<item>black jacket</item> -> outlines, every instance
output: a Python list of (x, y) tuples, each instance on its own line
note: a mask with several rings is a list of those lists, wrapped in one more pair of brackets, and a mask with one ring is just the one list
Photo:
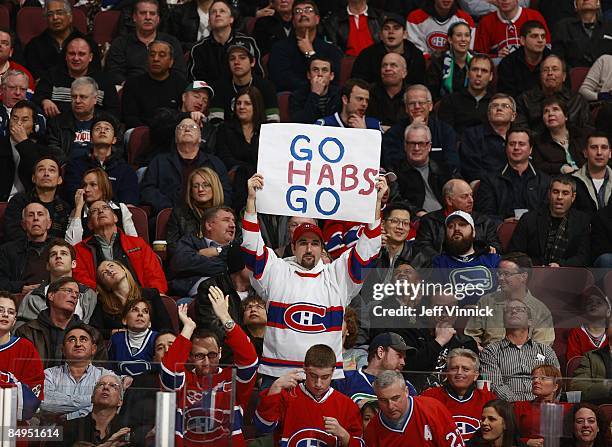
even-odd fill
[[(551, 217), (548, 206), (543, 206), (536, 210), (532, 210), (522, 216), (514, 232), (508, 248), (509, 252), (517, 251), (525, 253), (530, 256), (534, 265), (543, 265), (543, 260), (547, 239), (547, 235)], [(585, 267), (590, 265), (590, 219), (588, 215), (570, 208), (567, 225), (568, 243), (564, 259), (558, 264), (565, 266)]]
[[(514, 217), (513, 196), (513, 185), (514, 177), (511, 172), (512, 168), (507, 165), (501, 172), (493, 173), (482, 178), (476, 197), (474, 207), (477, 212), (486, 215), (499, 225), (505, 218)], [(526, 209), (537, 209), (547, 202), (547, 193), (550, 181), (550, 177), (546, 174), (535, 169), (530, 165), (528, 169), (522, 174), (527, 176), (526, 192), (526, 196), (522, 197)]]
[(36, 262), (46, 264), (43, 260), (44, 253), (50, 241), (49, 237), (45, 242), (41, 244), (31, 242), (27, 240), (13, 240), (0, 246), (0, 289), (8, 291), (12, 293), (21, 293), (23, 286), (27, 284), (39, 283), (47, 277), (46, 273), (43, 277), (27, 282), (22, 279), (27, 265), (29, 255), (34, 259), (38, 258)]
[[(585, 163), (582, 168), (575, 172), (573, 175), (576, 181), (576, 199), (573, 205), (574, 209), (584, 212), (592, 216), (600, 209), (612, 202), (612, 169), (607, 167), (604, 183), (598, 193), (595, 188), (594, 184), (588, 171), (588, 167)], [(598, 194), (603, 194), (602, 200), (603, 204), (600, 208)]]
[(31, 203), (41, 203), (49, 212), (52, 223), (51, 227), (48, 232), (50, 239), (55, 237), (64, 239), (71, 210), (71, 206), (62, 199), (57, 192), (51, 202), (44, 203), (39, 200), (35, 188), (31, 192), (19, 193), (12, 197), (7, 206), (4, 217), (4, 234), (5, 240), (9, 241), (26, 239), (26, 234), (21, 225), (22, 219), (22, 212), (27, 205)]
[[(151, 205), (155, 216), (164, 208), (171, 208), (182, 202), (183, 194), (182, 187), (184, 183), (182, 166), (178, 152), (175, 150), (168, 153), (160, 154), (151, 161), (140, 185), (140, 196), (142, 204)], [(223, 188), (226, 206), (231, 203), (231, 188), (226, 168), (221, 160), (217, 157), (200, 151), (197, 157), (197, 167), (209, 167), (217, 173), (221, 181)]]
[(462, 91), (467, 87), (467, 74), (469, 67), (467, 63), (461, 69), (456, 63), (454, 67), (453, 72), (452, 92), (448, 92), (444, 87), (442, 83), (442, 78), (444, 59), (445, 53), (433, 55), (427, 68), (425, 75), (425, 83), (432, 95), (434, 101), (436, 101), (450, 93)]
[(279, 14), (275, 13), (273, 16), (259, 17), (256, 22), (252, 34), (261, 52), (262, 56), (268, 54), (275, 42), (286, 39), (288, 36), (286, 29), (293, 30), (293, 26), (291, 21), (284, 24)]
[(89, 155), (69, 160), (66, 166), (64, 177), (64, 188), (66, 200), (72, 205), (74, 205), (74, 196), (77, 189), (81, 187), (83, 174), (90, 169), (97, 168), (101, 168), (108, 174), (111, 184), (113, 193), (112, 200), (117, 203), (122, 203), (138, 205), (139, 201), (139, 189), (137, 176), (133, 168), (125, 162), (121, 156), (113, 153), (103, 164)]
[[(565, 151), (563, 147), (552, 139), (550, 132), (545, 128), (535, 141), (532, 157), (534, 166), (544, 172), (550, 175), (557, 175), (561, 173), (561, 167), (567, 163)], [(583, 151), (586, 147), (587, 143), (587, 133), (589, 129), (569, 127), (569, 152), (573, 160), (577, 165), (579, 169), (586, 161), (583, 155)]]
[[(341, 48), (343, 52), (347, 52), (347, 46), (349, 38), (350, 26), (349, 20), (354, 20), (349, 16), (346, 8), (342, 8), (336, 12), (326, 17), (322, 22), (323, 33), (327, 41)], [(383, 22), (383, 12), (369, 5), (367, 13), (367, 22), (370, 33), (374, 42), (380, 42), (380, 32)]]
[[(538, 86), (540, 73), (540, 64), (537, 65), (534, 70), (530, 69), (525, 60), (525, 50), (522, 46), (505, 57), (504, 57), (497, 68), (497, 90), (510, 95), (515, 98), (522, 92), (529, 90)], [(544, 48), (543, 59), (550, 54), (550, 49)]]
[(507, 160), (505, 150), (505, 138), (495, 132), (488, 122), (481, 125), (472, 127), (465, 129), (459, 149), (459, 153), (461, 158), (461, 173), (464, 179), (469, 182), (482, 179), (486, 175), (492, 172), (499, 172), (505, 165)]
[(174, 252), (177, 243), (183, 236), (190, 235), (198, 237), (203, 237), (203, 233), (202, 218), (196, 215), (194, 211), (185, 205), (181, 205), (173, 208), (168, 221), (166, 238), (167, 244), (167, 252), (170, 259)]
[(183, 51), (187, 53), (191, 48), (197, 41), (198, 32), (200, 23), (200, 18), (197, 10), (198, 8), (198, 1), (190, 1), (174, 7), (170, 10), (169, 30), (170, 34), (176, 37), (181, 43)]
[(311, 92), (310, 85), (305, 85), (292, 93), (289, 98), (289, 108), (290, 120), (293, 122), (308, 124), (312, 124), (323, 117), (332, 115), (341, 110), (341, 90), (337, 85), (330, 84), (328, 90), (327, 98), (328, 100), (323, 111), (319, 111), (319, 101), (321, 97), (315, 93)]
[(404, 95), (405, 89), (403, 88), (393, 97), (389, 96), (382, 83), (375, 83), (370, 90), (369, 104), (366, 114), (379, 120), (381, 125), (387, 126), (391, 126), (395, 124), (401, 119), (406, 117), (406, 108), (404, 102)]
[(568, 68), (579, 67), (590, 67), (602, 54), (612, 54), (612, 23), (597, 19), (595, 28), (590, 38), (584, 29), (581, 19), (577, 17), (572, 17), (559, 21), (552, 35), (552, 51), (563, 58), (567, 62)]
[[(420, 172), (405, 160), (398, 168), (394, 170), (398, 178), (400, 196), (410, 204), (416, 212), (421, 210), (426, 196), (426, 188)], [(445, 169), (441, 167), (434, 161), (430, 159), (429, 164), (429, 168), (428, 183), (437, 199), (443, 205), (442, 190), (443, 185), (451, 178)]]
[[(380, 71), (381, 61), (388, 52), (386, 48), (382, 42), (378, 42), (363, 50), (355, 60), (352, 68), (351, 77), (362, 79), (370, 83), (381, 82)], [(406, 62), (408, 73), (406, 80), (406, 85), (417, 84), (423, 84), (425, 77), (425, 60), (422, 52), (409, 40), (405, 39), (403, 43), (404, 45), (404, 51), (403, 56)]]
[[(442, 253), (445, 239), (446, 229), (445, 220), (447, 215), (443, 209), (426, 214), (421, 220), (417, 233), (413, 249), (415, 253), (420, 253), (429, 265), (433, 257)], [(497, 225), (485, 215), (474, 212), (472, 216), (474, 220), (475, 228), (475, 244), (494, 247), (499, 252), (501, 247), (497, 237)]]
[(592, 259), (595, 259), (603, 254), (612, 253), (612, 204), (609, 204), (594, 214), (591, 223), (591, 251)]
[(469, 93), (467, 89), (448, 94), (440, 100), (440, 104), (437, 115), (439, 119), (447, 123), (461, 136), (466, 128), (486, 123), (487, 119), (488, 107), (491, 97), (487, 92), (479, 101)]
[[(453, 128), (444, 122), (430, 115), (427, 123), (432, 135), (432, 149), (430, 153), (430, 159), (453, 175), (460, 172), (460, 161), (457, 149), (457, 136)], [(383, 134), (382, 145), (382, 165), (388, 170), (393, 170), (405, 160), (404, 141), (404, 133), (405, 129), (410, 123), (409, 117), (405, 117)]]
[[(71, 158), (76, 158), (90, 153), (91, 147), (91, 142), (80, 151), (72, 151), (72, 145), (75, 140), (76, 126), (76, 119), (71, 110), (69, 110), (48, 121), (46, 140), (48, 146), (56, 155), (62, 165)], [(94, 111), (94, 120), (97, 113)]]
[[(545, 129), (542, 118), (542, 104), (546, 96), (539, 86), (521, 94), (517, 99), (517, 117), (514, 123), (515, 126), (525, 126), (536, 132), (541, 132)], [(581, 95), (573, 93), (567, 88), (563, 87), (561, 91), (557, 92), (556, 96), (566, 102), (569, 111), (568, 126), (577, 127), (586, 127), (590, 122), (591, 118), (589, 104)]]
[[(69, 74), (65, 62), (50, 69), (43, 74), (36, 86), (36, 90), (32, 99), (37, 105), (42, 106), (42, 101), (46, 99), (51, 100), (55, 103), (61, 112), (65, 112), (71, 110), (71, 85), (74, 80)], [(90, 70), (86, 76), (93, 78), (97, 83), (99, 87), (98, 96), (98, 105), (101, 109), (118, 117), (120, 109), (119, 104), (119, 99), (115, 85), (107, 74), (103, 72)]]
[[(35, 79), (40, 78), (45, 71), (63, 62), (62, 50), (55, 39), (47, 29), (37, 36), (31, 39), (25, 48), (25, 53), (26, 65), (28, 69), (32, 74)], [(71, 33), (64, 42), (69, 41), (77, 37), (85, 37), (78, 29), (73, 29)]]
[[(56, 157), (62, 153), (55, 148), (41, 145), (31, 139), (27, 139), (16, 145), (16, 149), (20, 156), (20, 160), (18, 168), (18, 175), (26, 191), (30, 191), (33, 187), (32, 180), (32, 172), (37, 160), (44, 155), (52, 155)], [(14, 179), (15, 171), (15, 165), (13, 157), (10, 137), (8, 135), (0, 140), (0, 201), (8, 201), (11, 191)]]

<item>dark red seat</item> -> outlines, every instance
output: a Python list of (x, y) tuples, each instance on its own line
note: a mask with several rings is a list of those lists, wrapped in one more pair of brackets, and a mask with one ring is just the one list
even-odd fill
[[(16, 21), (16, 27), (17, 35), (20, 41), (24, 46), (34, 37), (42, 33), (47, 27), (47, 21), (44, 15), (44, 10), (39, 7), (23, 7), (18, 11)], [(87, 18), (83, 10), (77, 8), (73, 8), (72, 13), (73, 26), (83, 34), (87, 34)]]
[(135, 128), (134, 128), (129, 137), (127, 152), (128, 163), (134, 166), (140, 155), (144, 154), (149, 150), (151, 145), (150, 140), (150, 129), (146, 126), (140, 126)]
[(148, 218), (147, 213), (142, 209), (136, 206), (132, 205), (128, 205), (128, 208), (132, 214), (132, 218), (137, 232), (140, 237), (145, 240), (145, 242), (149, 243), (149, 239)]
[(120, 11), (111, 10), (109, 11), (101, 11), (94, 16), (92, 38), (97, 44), (101, 45), (112, 42), (113, 39), (118, 35), (119, 23), (121, 15)]

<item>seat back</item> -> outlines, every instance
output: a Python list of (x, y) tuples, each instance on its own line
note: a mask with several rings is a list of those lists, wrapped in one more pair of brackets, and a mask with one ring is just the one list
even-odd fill
[(179, 324), (178, 309), (175, 300), (165, 295), (161, 295), (162, 301), (170, 318), (173, 332), (178, 334), (179, 330)]
[(150, 135), (150, 129), (146, 126), (140, 126), (133, 129), (129, 137), (127, 148), (127, 156), (129, 164), (134, 165), (140, 156), (147, 152), (151, 148)]
[(355, 62), (355, 57), (351, 56), (344, 56), (341, 61), (340, 74), (340, 78), (338, 81), (341, 88), (349, 78), (350, 78), (354, 62)]
[(281, 92), (277, 94), (280, 116), (280, 122), (285, 123), (290, 122), (289, 103), (289, 99), (291, 95), (291, 92)]
[(100, 45), (111, 42), (118, 34), (121, 11), (110, 10), (108, 11), (102, 11), (97, 13), (94, 18), (92, 37), (95, 42)]
[(10, 12), (9, 8), (5, 5), (0, 5), (0, 27), (1, 27), (5, 29), (9, 29), (11, 28), (10, 23)]
[(570, 70), (570, 75), (571, 89), (573, 93), (577, 93), (588, 73), (590, 67), (575, 67)]
[(9, 202), (0, 202), (0, 241), (3, 241), (4, 237), (4, 228), (5, 214), (8, 203)]
[(170, 216), (172, 212), (172, 208), (167, 208), (160, 211), (156, 218), (155, 240), (166, 240), (167, 234), (167, 226)]
[[(20, 41), (25, 46), (34, 37), (42, 33), (47, 27), (47, 20), (44, 14), (44, 10), (39, 7), (31, 7), (23, 7), (17, 12), (16, 25), (17, 35)], [(73, 26), (82, 33), (87, 35), (87, 18), (85, 12), (78, 8), (73, 8), (72, 13)]]
[(501, 244), (502, 252), (506, 252), (513, 234), (518, 222), (514, 221), (510, 221), (508, 222), (504, 222), (498, 226), (497, 231), (497, 235), (499, 240)]
[(567, 363), (566, 374), (567, 372), (567, 377), (570, 378), (574, 376), (575, 371), (585, 357), (583, 356), (575, 356), (570, 359)]
[(128, 204), (128, 208), (132, 214), (132, 218), (137, 232), (140, 237), (145, 240), (146, 243), (150, 243), (149, 242), (148, 217), (146, 212), (142, 209), (136, 206)]

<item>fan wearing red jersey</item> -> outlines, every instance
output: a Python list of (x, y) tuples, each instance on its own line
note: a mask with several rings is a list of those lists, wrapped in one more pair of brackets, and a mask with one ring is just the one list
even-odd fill
[(480, 419), (484, 405), (489, 401), (497, 398), (494, 392), (487, 389), (476, 389), (475, 383), (479, 375), (480, 362), (477, 354), (468, 349), (457, 348), (450, 351), (447, 357), (446, 380), (442, 386), (430, 388), (423, 392), (422, 396), (434, 398), (442, 403), (449, 411), (462, 435), (464, 441), (468, 441), (480, 427)]
[(261, 399), (255, 414), (255, 423), (262, 432), (270, 432), (278, 428), (275, 433), (275, 445), (282, 447), (290, 447), (315, 445), (319, 447), (363, 447), (361, 416), (357, 405), (347, 396), (331, 388), (332, 376), (335, 368), (336, 358), (334, 351), (327, 345), (318, 344), (311, 347), (306, 353), (304, 363), (304, 370), (296, 370), (282, 376), (273, 383), (271, 387), (261, 393)]
[[(258, 361), (255, 349), (242, 329), (231, 319), (228, 309), (228, 296), (224, 297), (222, 291), (216, 287), (210, 287), (209, 296), (214, 312), (226, 330), (225, 345), (232, 350), (236, 370), (236, 403), (231, 408), (232, 380), (232, 367), (220, 368), (219, 363), (222, 347), (213, 331), (196, 331), (196, 324), (187, 314), (187, 305), (180, 305), (177, 311), (184, 328), (163, 357), (160, 375), (162, 387), (177, 394), (176, 436), (176, 446), (197, 446), (208, 445), (218, 447), (230, 445), (230, 438), (232, 447), (242, 447), (246, 445), (242, 432), (242, 414), (247, 405), (254, 386)], [(232, 419), (233, 412), (233, 425), (229, 426)], [(185, 366), (188, 361), (191, 368)]]
[(42, 362), (36, 349), (30, 341), (24, 338), (14, 336), (10, 333), (16, 323), (17, 313), (15, 299), (12, 294), (5, 292), (0, 292), (0, 387), (17, 387), (17, 420), (22, 421), (30, 419), (37, 410), (43, 398), (44, 372)]
[(402, 374), (395, 371), (385, 371), (379, 374), (373, 385), (377, 396), (380, 410), (378, 417), (371, 420), (367, 427), (364, 439), (368, 447), (401, 447), (411, 445), (422, 447), (463, 447), (464, 443), (460, 432), (447, 409), (437, 400), (426, 397), (410, 397)]

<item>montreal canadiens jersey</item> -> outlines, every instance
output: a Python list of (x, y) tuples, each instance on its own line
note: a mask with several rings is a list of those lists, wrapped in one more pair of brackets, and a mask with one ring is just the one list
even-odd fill
[(43, 387), (45, 377), (42, 362), (36, 349), (30, 341), (24, 338), (12, 336), (6, 344), (0, 346), (0, 384), (3, 386), (15, 386), (18, 390), (18, 407), (17, 420), (29, 420), (35, 413), (44, 397)]
[(275, 445), (282, 447), (300, 447), (304, 446), (329, 447), (335, 447), (339, 444), (338, 439), (325, 431), (324, 421), (323, 417), (335, 417), (339, 423), (350, 435), (349, 447), (364, 447), (362, 436), (362, 424), (359, 409), (348, 397), (331, 388), (318, 400), (307, 390), (302, 382), (297, 387), (290, 391), (284, 390), (274, 395), (268, 395), (268, 390), (263, 391), (260, 395), (261, 399), (255, 414), (255, 424), (260, 431), (268, 433), (278, 428), (275, 433)]
[[(231, 447), (241, 447), (246, 445), (242, 431), (242, 420), (243, 410), (248, 404), (254, 386), (258, 361), (255, 349), (242, 329), (237, 325), (226, 334), (225, 344), (233, 351), (236, 370), (236, 394), (235, 405), (231, 407), (232, 368), (219, 368), (217, 373), (200, 377), (185, 367), (192, 346), (191, 342), (180, 334), (162, 359), (160, 378), (162, 387), (169, 391), (176, 391), (177, 405), (175, 443), (176, 447), (208, 445), (218, 447), (229, 445), (231, 439)], [(229, 423), (233, 415), (233, 424)]]
[[(541, 404), (534, 401), (516, 401), (513, 405), (517, 428), (521, 436), (521, 440), (526, 443), (529, 439), (540, 439), (544, 437), (540, 435), (541, 411)], [(573, 403), (556, 403), (562, 406), (563, 416), (564, 418), (573, 408)]]
[(582, 356), (589, 351), (599, 349), (608, 345), (608, 339), (605, 333), (603, 335), (599, 340), (594, 339), (587, 331), (583, 324), (579, 327), (570, 329), (567, 338), (567, 348), (566, 357), (568, 361), (574, 357), (578, 356)]
[(325, 222), (323, 229), (323, 235), (326, 246), (326, 249), (332, 258), (333, 259), (337, 258), (346, 251), (356, 245), (361, 233), (361, 230), (364, 225), (358, 222), (354, 222), (331, 220)]
[(438, 401), (432, 398), (419, 396), (420, 397), (408, 397), (409, 401), (408, 418), (402, 427), (398, 429), (390, 427), (384, 420), (381, 413), (369, 422), (364, 436), (367, 447), (404, 447), (408, 446), (429, 447), (463, 447), (464, 443), (460, 432), (447, 409)]
[[(332, 386), (343, 394), (351, 398), (351, 400), (361, 407), (364, 402), (377, 400), (372, 384), (376, 378), (376, 376), (369, 374), (364, 371), (365, 366), (358, 370), (344, 371), (345, 378), (332, 381)], [(408, 381), (405, 382), (409, 390), (409, 394), (414, 396), (418, 395), (414, 386)]]
[(441, 402), (451, 415), (464, 440), (468, 441), (480, 427), (480, 421), (483, 406), (489, 401), (498, 397), (491, 391), (474, 388), (465, 395), (463, 399), (459, 398), (445, 386), (429, 388), (421, 394), (421, 396), (430, 397)]
[(134, 347), (130, 345), (129, 336), (127, 331), (118, 332), (112, 335), (109, 351), (109, 360), (117, 362), (115, 371), (119, 374), (134, 376), (144, 373), (152, 369), (152, 361), (154, 357), (155, 351), (154, 343), (158, 332), (148, 329), (144, 339), (143, 344), (139, 347)]
[(245, 259), (245, 264), (250, 271), (251, 284), (257, 292), (267, 303), (268, 318), (259, 373), (279, 377), (291, 369), (302, 366), (306, 351), (315, 344), (325, 344), (334, 350), (337, 361), (333, 379), (343, 378), (342, 333), (344, 309), (360, 289), (369, 268), (374, 266), (381, 247), (381, 227), (378, 219), (372, 228), (366, 226), (354, 248), (345, 252), (335, 261), (325, 266), (321, 261), (311, 270), (305, 270), (294, 261), (279, 259), (273, 250), (264, 245), (255, 214), (245, 214), (243, 222), (243, 239), (242, 248)]
[(450, 17), (446, 20), (441, 22), (437, 20), (423, 9), (416, 9), (409, 14), (407, 18), (407, 25), (408, 39), (425, 54), (429, 55), (446, 51), (447, 47), (447, 31), (450, 26), (457, 22), (464, 22), (468, 24), (473, 33), (475, 26), (474, 22), (471, 16), (462, 10), (458, 9), (455, 14)]

